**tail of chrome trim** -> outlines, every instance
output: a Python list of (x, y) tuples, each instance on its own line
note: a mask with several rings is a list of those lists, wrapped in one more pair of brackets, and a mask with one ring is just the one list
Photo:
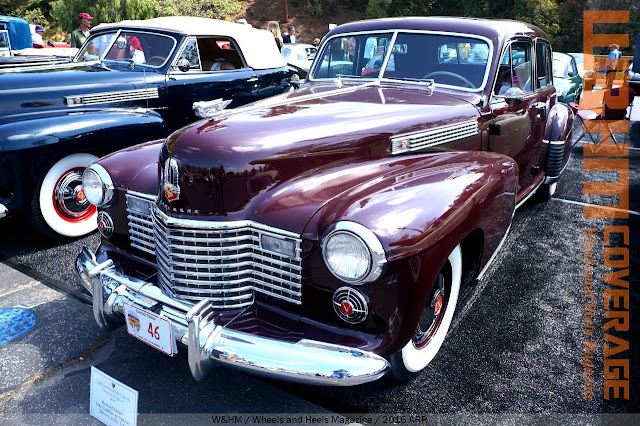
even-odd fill
[(204, 299), (195, 306), (180, 302), (165, 295), (157, 286), (125, 275), (116, 271), (111, 260), (98, 264), (92, 252), (85, 247), (76, 259), (76, 269), (86, 287), (92, 292), (94, 316), (100, 327), (114, 328), (124, 324), (124, 301), (143, 309), (149, 309), (154, 305), (156, 313), (171, 320), (175, 341), (185, 344), (188, 350), (188, 360), (191, 372), (196, 380), (202, 380), (216, 364), (223, 364), (253, 373), (278, 379), (309, 384), (344, 386), (357, 385), (379, 379), (390, 367), (388, 361), (379, 355), (354, 348), (317, 341), (304, 339), (294, 343), (280, 341), (233, 330), (217, 325), (214, 321), (215, 310), (209, 300)]

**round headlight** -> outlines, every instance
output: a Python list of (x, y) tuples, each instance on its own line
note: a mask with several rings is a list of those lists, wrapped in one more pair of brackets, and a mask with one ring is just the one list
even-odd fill
[(328, 268), (335, 276), (341, 280), (352, 283), (373, 281), (379, 277), (386, 262), (386, 258), (382, 246), (376, 236), (367, 228), (357, 223), (344, 221), (337, 223), (335, 228), (325, 239), (323, 245), (323, 257)]
[(367, 247), (361, 239), (351, 233), (345, 232), (335, 232), (328, 237), (324, 248), (324, 256), (328, 267), (337, 277), (345, 281), (360, 281), (367, 273), (371, 265), (371, 256)]
[(83, 190), (88, 201), (92, 204), (99, 207), (105, 205), (112, 199), (114, 192), (114, 187), (111, 178), (105, 169), (101, 166), (97, 164), (93, 164), (84, 170), (82, 182)]

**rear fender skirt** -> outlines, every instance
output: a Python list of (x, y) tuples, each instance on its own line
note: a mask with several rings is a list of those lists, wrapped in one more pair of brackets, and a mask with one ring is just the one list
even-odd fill
[(570, 136), (573, 126), (574, 114), (570, 107), (562, 103), (556, 103), (549, 112), (546, 125), (540, 157), (539, 164), (545, 171), (547, 178), (556, 179), (564, 169), (569, 159), (570, 151)]

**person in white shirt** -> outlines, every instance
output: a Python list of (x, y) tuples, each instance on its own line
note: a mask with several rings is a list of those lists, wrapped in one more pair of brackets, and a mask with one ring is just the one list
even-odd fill
[(33, 35), (32, 33), (32, 41), (33, 47), (43, 47), (44, 45), (43, 39), (44, 27), (41, 25), (35, 25), (35, 31)]

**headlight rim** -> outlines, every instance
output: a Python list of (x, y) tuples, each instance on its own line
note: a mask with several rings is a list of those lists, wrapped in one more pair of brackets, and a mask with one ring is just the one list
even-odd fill
[[(383, 247), (376, 235), (368, 228), (356, 222), (348, 221), (338, 221), (331, 229), (322, 240), (321, 244), (323, 260), (329, 271), (339, 280), (353, 285), (361, 285), (373, 282), (379, 278), (382, 274), (387, 261), (385, 252)], [(326, 246), (331, 237), (337, 233), (347, 233), (351, 234), (360, 240), (369, 251), (370, 259), (368, 270), (360, 279), (347, 279), (336, 274), (327, 261), (326, 254)]]
[[(89, 202), (97, 207), (104, 207), (108, 205), (111, 201), (115, 193), (115, 187), (111, 178), (109, 174), (104, 167), (99, 164), (95, 163), (85, 169), (83, 173), (83, 186), (84, 184), (84, 174), (90, 172), (94, 173), (99, 179), (101, 183), (103, 193), (101, 202), (98, 204), (92, 203), (90, 199)], [(86, 197), (86, 190), (85, 195)]]

